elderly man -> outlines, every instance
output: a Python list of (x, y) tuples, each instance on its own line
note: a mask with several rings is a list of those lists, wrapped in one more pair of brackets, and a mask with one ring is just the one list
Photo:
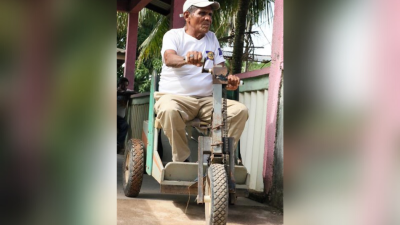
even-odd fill
[[(190, 152), (187, 141), (185, 128), (186, 126), (185, 122), (192, 120), (196, 117), (205, 122), (211, 123), (213, 103), (212, 93), (213, 89), (211, 73), (203, 73), (202, 68), (203, 64), (201, 59), (206, 58), (205, 68), (210, 68), (214, 65), (224, 65), (225, 61), (218, 41), (214, 33), (209, 31), (212, 20), (213, 11), (219, 9), (220, 6), (218, 2), (210, 2), (207, 0), (188, 0), (184, 3), (183, 10), (186, 23), (185, 27), (177, 29), (172, 29), (164, 35), (162, 48), (161, 52), (163, 64), (159, 86), (159, 92), (156, 92), (154, 96), (156, 100), (155, 109), (156, 113), (165, 134), (168, 138), (172, 148), (172, 160), (175, 162), (189, 161)], [(235, 138), (235, 147), (241, 135), (248, 117), (247, 108), (242, 104), (236, 101), (228, 100), (227, 104), (228, 110), (228, 136)], [(240, 80), (237, 76), (229, 75), (227, 89), (230, 90), (237, 90)]]

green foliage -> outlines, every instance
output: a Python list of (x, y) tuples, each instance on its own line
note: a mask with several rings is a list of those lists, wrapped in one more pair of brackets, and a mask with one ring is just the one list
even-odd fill
[(126, 49), (126, 38), (127, 28), (128, 14), (123, 12), (117, 12), (117, 48)]
[[(140, 53), (138, 60), (141, 62), (148, 60), (152, 57), (160, 55), (163, 35), (169, 30), (169, 17), (162, 16), (150, 10), (145, 9), (140, 12), (139, 23), (150, 22), (153, 26), (155, 23), (154, 29), (144, 42), (141, 44), (139, 49)], [(211, 29), (216, 35), (218, 39), (229, 36), (232, 29), (239, 9), (239, 0), (219, 0), (221, 8), (214, 12)], [(271, 4), (274, 0), (249, 0), (250, 7), (247, 13), (247, 20), (253, 20), (252, 24), (256, 24), (264, 22), (266, 18), (272, 17)], [(223, 46), (224, 46), (224, 43), (219, 43)]]
[(161, 59), (155, 58), (151, 60), (148, 60), (143, 63), (136, 62), (135, 79), (135, 90), (137, 90), (141, 93), (150, 91), (151, 79), (151, 75), (154, 70), (158, 73), (161, 73), (162, 63)]
[[(150, 91), (150, 76), (154, 69), (157, 73), (161, 73), (162, 64), (160, 52), (156, 53), (149, 51), (151, 52), (146, 52), (147, 56), (145, 60), (140, 60), (141, 58), (135, 63), (135, 75), (134, 90), (141, 92), (146, 92)], [(138, 40), (138, 46), (142, 45), (150, 35), (154, 33), (154, 30), (157, 30), (159, 23), (157, 22), (167, 17), (165, 17), (150, 10), (144, 9), (139, 13)], [(126, 49), (126, 40), (128, 17), (128, 13), (117, 12), (117, 48)], [(120, 66), (117, 70), (117, 78), (123, 77), (124, 73), (124, 68)], [(137, 51), (140, 55), (144, 54), (139, 47)], [(169, 25), (167, 23), (167, 31)]]
[[(169, 29), (169, 17), (161, 17), (157, 22), (154, 27), (154, 28), (148, 36), (140, 46), (139, 51), (140, 49), (140, 54), (138, 58), (139, 62), (141, 63), (146, 60), (149, 60), (155, 57), (160, 58), (161, 58), (161, 53), (162, 40), (164, 35)], [(153, 14), (157, 14), (155, 13), (153, 12)]]
[[(148, 37), (152, 34), (154, 29), (158, 29), (158, 24), (161, 19), (166, 18), (166, 17), (153, 11), (152, 11), (145, 8), (139, 12), (139, 18), (138, 37), (138, 41), (137, 46), (140, 46), (145, 42)], [(138, 48), (140, 51), (140, 47)], [(169, 27), (169, 22), (168, 25)]]
[(268, 67), (270, 67), (271, 62), (266, 63), (262, 63), (253, 62), (249, 63), (248, 70), (249, 71), (250, 71), (262, 69)]
[[(265, 68), (270, 67), (271, 63), (271, 62), (264, 63), (260, 62), (249, 62), (248, 69), (247, 71), (252, 71), (261, 69)], [(225, 63), (226, 67), (230, 68), (231, 64), (231, 60), (226, 60)], [(245, 68), (245, 62), (242, 62), (242, 67)], [(231, 73), (232, 73), (232, 71), (228, 71)]]
[(146, 67), (145, 68), (144, 64), (138, 65), (138, 62), (136, 62), (135, 77), (134, 89), (139, 91), (140, 92), (145, 92), (150, 86), (149, 78), (150, 74), (150, 70)]
[(155, 69), (157, 73), (161, 73), (162, 66), (163, 64), (161, 58), (157, 58), (157, 59), (152, 60), (152, 64), (154, 71)]
[[(138, 55), (138, 63), (136, 63), (135, 82), (135, 90), (142, 92), (149, 91), (150, 83), (149, 77), (153, 70), (156, 70), (160, 74), (162, 65), (160, 51), (161, 51), (163, 35), (169, 30), (169, 24), (170, 18), (159, 14), (147, 9), (142, 9), (139, 14), (138, 41), (138, 46), (141, 46), (137, 49)], [(239, 0), (219, 0), (221, 9), (214, 12), (213, 20), (211, 28), (218, 38), (229, 36), (234, 24), (239, 7)], [(247, 15), (247, 20), (252, 20), (254, 24), (260, 23), (270, 18), (272, 14), (271, 7), (271, 3), (274, 0), (250, 0), (250, 6)], [(119, 48), (126, 49), (126, 38), (128, 18), (128, 13), (117, 12), (117, 47)], [(122, 77), (125, 69), (121, 68), (117, 68), (117, 77)], [(222, 47), (225, 43), (220, 43)], [(249, 70), (253, 68), (251, 64)], [(257, 69), (257, 64), (253, 67)], [(233, 62), (227, 62), (228, 65)]]
[(119, 78), (123, 77), (124, 73), (124, 68), (121, 66), (122, 67), (118, 67), (117, 70), (117, 78)]
[(232, 58), (233, 60), (232, 65), (232, 69), (233, 73), (238, 73), (242, 72), (243, 52), (245, 31), (253, 25), (263, 21), (267, 17), (269, 23), (269, 17), (272, 13), (271, 6), (272, 0), (239, 0), (239, 8), (236, 15), (235, 22), (235, 31), (234, 44)]

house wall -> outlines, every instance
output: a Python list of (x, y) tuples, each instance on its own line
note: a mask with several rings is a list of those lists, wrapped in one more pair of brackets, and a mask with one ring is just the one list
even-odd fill
[(283, 210), (283, 162), (284, 164), (283, 157), (283, 118), (284, 113), (283, 102), (283, 84), (280, 91), (279, 103), (277, 123), (277, 134), (275, 147), (274, 154), (273, 175), (272, 186), (270, 191), (268, 194), (268, 200), (270, 204)]
[(284, 66), (283, 60), (284, 55), (283, 46), (283, 0), (276, 0), (274, 6), (274, 15), (273, 34), (271, 54), (272, 58), (271, 63), (269, 77), (270, 78), (268, 102), (266, 126), (266, 133), (265, 137), (266, 141), (265, 145), (264, 164), (263, 173), (265, 189), (266, 194), (270, 192), (273, 182), (273, 171), (275, 147), (277, 134), (277, 125), (279, 101), (279, 95), (282, 83), (282, 74)]
[(128, 130), (128, 134), (127, 137), (128, 141), (131, 138), (142, 139), (143, 121), (148, 120), (149, 110), (149, 95), (145, 95), (143, 96), (131, 99), (129, 105), (128, 111), (127, 118), (128, 123), (131, 129)]
[(249, 188), (259, 192), (264, 192), (263, 175), (263, 166), (265, 138), (265, 128), (267, 107), (268, 91), (269, 79), (268, 75), (261, 76), (243, 79), (244, 85), (239, 88), (239, 101), (248, 107), (249, 117), (240, 140), (240, 151), (242, 159), (242, 162), (247, 169), (250, 176)]

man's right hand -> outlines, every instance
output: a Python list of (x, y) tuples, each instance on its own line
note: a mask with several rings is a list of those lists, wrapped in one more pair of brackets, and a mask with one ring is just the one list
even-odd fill
[(202, 67), (203, 63), (202, 62), (203, 57), (202, 52), (194, 51), (188, 51), (186, 55), (186, 60), (187, 64), (191, 64), (200, 67)]
[(190, 51), (184, 56), (186, 57), (178, 56), (176, 52), (176, 51), (169, 49), (164, 52), (164, 56), (165, 64), (166, 66), (175, 68), (179, 68), (185, 65), (194, 65), (200, 67), (202, 67), (203, 63), (202, 62), (202, 53), (197, 51)]

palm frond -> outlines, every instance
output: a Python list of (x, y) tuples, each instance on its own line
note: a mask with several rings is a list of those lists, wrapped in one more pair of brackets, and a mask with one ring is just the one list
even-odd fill
[(160, 14), (146, 8), (144, 8), (139, 12), (139, 16), (138, 23), (139, 21), (139, 26), (145, 22), (143, 21), (150, 21), (151, 23), (155, 23), (164, 16)]
[[(214, 12), (212, 27), (212, 29), (218, 38), (229, 36), (229, 34), (234, 28), (237, 13), (239, 9), (239, 0), (219, 0), (220, 5), (220, 9)], [(250, 0), (250, 5), (248, 13), (248, 20), (251, 20), (253, 22), (250, 24), (259, 24), (264, 22), (266, 18), (269, 24), (270, 18), (272, 18), (272, 10), (271, 6), (274, 0)]]
[(225, 36), (227, 36), (230, 30), (231, 26), (234, 22), (234, 16), (237, 13), (239, 0), (221, 0), (219, 1), (220, 5), (220, 9), (214, 12), (212, 27), (212, 29), (218, 38)]
[(122, 12), (117, 12), (117, 28), (116, 26), (117, 32), (117, 38), (118, 40), (126, 36), (127, 30), (128, 17), (128, 13)]
[[(154, 29), (151, 33), (141, 45), (139, 48), (140, 54), (138, 58), (139, 64), (155, 55), (158, 56), (161, 50), (163, 36), (169, 29), (169, 17), (166, 17), (147, 9), (142, 9), (139, 14), (139, 26), (149, 21), (154, 24), (156, 24)], [(229, 36), (234, 29), (234, 26), (236, 18), (235, 16), (239, 9), (239, 0), (219, 0), (220, 6), (221, 6), (220, 10), (215, 11), (213, 16), (212, 29), (218, 38)], [(274, 0), (250, 0), (250, 5), (247, 19), (253, 21), (249, 24), (258, 24), (263, 22), (267, 19), (268, 23), (272, 17), (272, 10), (271, 5)], [(122, 38), (126, 37), (128, 18), (129, 13), (117, 12), (117, 38)]]
[(138, 61), (140, 65), (143, 61), (144, 61), (151, 58), (153, 56), (159, 56), (161, 51), (163, 35), (169, 30), (169, 16), (167, 17), (161, 17), (157, 23), (155, 27), (149, 36), (142, 44), (139, 48), (140, 54), (138, 58)]
[(273, 17), (271, 7), (273, 1), (271, 0), (266, 0), (268, 1), (262, 0), (251, 0), (248, 14), (249, 18), (247, 19), (251, 19), (253, 22), (253, 24), (257, 24), (262, 23), (267, 19), (268, 23), (270, 22), (269, 19)]

